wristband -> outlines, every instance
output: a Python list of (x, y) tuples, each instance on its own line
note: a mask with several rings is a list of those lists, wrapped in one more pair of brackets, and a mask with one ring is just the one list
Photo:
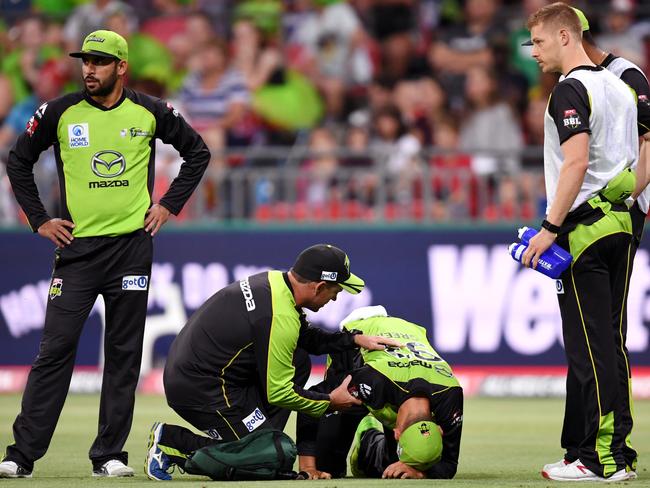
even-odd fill
[(544, 219), (541, 224), (541, 227), (551, 232), (551, 233), (558, 234), (560, 230), (560, 226), (555, 225), (549, 222), (548, 220)]

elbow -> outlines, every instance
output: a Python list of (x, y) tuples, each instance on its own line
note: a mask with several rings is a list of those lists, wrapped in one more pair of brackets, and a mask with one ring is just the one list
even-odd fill
[(567, 170), (571, 170), (581, 174), (585, 174), (587, 170), (589, 165), (589, 161), (587, 157), (578, 157), (574, 158), (568, 159), (564, 161), (564, 166)]
[(290, 395), (280, 388), (279, 390), (273, 390), (268, 392), (267, 397), (269, 404), (274, 406), (283, 407), (287, 405)]

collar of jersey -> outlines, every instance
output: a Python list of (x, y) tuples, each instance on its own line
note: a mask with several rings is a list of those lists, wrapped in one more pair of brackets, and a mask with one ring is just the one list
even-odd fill
[(601, 66), (580, 65), (575, 67), (568, 72), (565, 76), (566, 77), (573, 72), (578, 70), (599, 71), (605, 69)]
[(109, 111), (114, 109), (118, 107), (122, 104), (126, 97), (126, 89), (122, 89), (122, 94), (118, 101), (110, 107), (106, 107), (103, 105), (97, 102), (84, 90), (84, 97), (87, 102), (94, 107), (104, 111)]
[(609, 53), (600, 65), (601, 66), (606, 68), (608, 65), (618, 57), (616, 56), (611, 53)]

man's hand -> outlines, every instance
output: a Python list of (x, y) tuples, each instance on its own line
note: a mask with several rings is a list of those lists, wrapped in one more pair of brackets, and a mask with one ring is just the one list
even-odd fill
[(400, 461), (397, 461), (386, 468), (382, 475), (382, 478), (386, 479), (390, 478), (395, 479), (421, 479), (425, 478), (424, 473), (414, 468), (407, 465)]
[(71, 243), (74, 238), (71, 233), (71, 230), (75, 228), (75, 224), (67, 220), (58, 218), (54, 218), (41, 225), (38, 229), (38, 234), (50, 240), (58, 247), (62, 248)]
[(330, 393), (330, 404), (329, 411), (335, 411), (348, 409), (354, 406), (362, 405), (362, 402), (350, 394), (348, 390), (348, 386), (351, 380), (351, 376), (349, 374), (339, 386)]
[(163, 206), (159, 204), (154, 204), (147, 212), (145, 220), (145, 231), (147, 232), (151, 231), (152, 238), (165, 223), (169, 219), (170, 211)]
[(387, 347), (395, 347), (399, 348), (404, 346), (402, 343), (394, 339), (377, 336), (369, 336), (361, 334), (355, 334), (354, 337), (354, 341), (356, 345), (365, 349), (370, 350), (383, 350)]
[(316, 467), (316, 456), (308, 456), (300, 455), (299, 458), (299, 472), (308, 474), (308, 479), (312, 480), (317, 479), (332, 479), (331, 474), (323, 471), (318, 470)]
[(531, 238), (528, 246), (522, 257), (521, 261), (523, 265), (535, 269), (537, 266), (539, 258), (543, 252), (545, 252), (553, 243), (558, 236), (544, 228), (542, 228), (536, 235)]

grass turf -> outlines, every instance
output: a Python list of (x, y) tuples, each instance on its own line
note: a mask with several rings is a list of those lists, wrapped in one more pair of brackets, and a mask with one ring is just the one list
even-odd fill
[[(499, 399), (471, 398), (466, 400), (460, 464), (455, 480), (420, 481), (416, 480), (368, 480), (354, 479), (293, 482), (227, 482), (228, 488), (280, 487), (295, 483), (307, 483), (314, 488), (354, 488), (425, 485), (464, 487), (557, 487), (563, 484), (544, 480), (539, 474), (542, 464), (560, 459), (559, 439), (564, 402), (559, 399)], [(36, 465), (33, 479), (0, 480), (0, 488), (19, 486), (72, 488), (86, 486), (130, 485), (137, 486), (152, 484), (142, 472), (149, 426), (156, 420), (187, 425), (166, 406), (163, 397), (138, 395), (131, 434), (125, 448), (130, 452), (130, 464), (136, 471), (135, 478), (113, 479), (92, 479), (87, 453), (96, 431), (99, 396), (95, 395), (71, 395), (67, 400), (49, 451)], [(633, 442), (639, 453), (639, 477), (636, 481), (624, 483), (632, 487), (650, 486), (650, 401), (635, 402), (636, 420)], [(0, 449), (12, 441), (11, 426), (20, 405), (20, 395), (0, 395)], [(222, 486), (205, 478), (192, 477), (175, 473), (173, 486)], [(292, 416), (287, 430), (293, 435), (294, 421)]]

